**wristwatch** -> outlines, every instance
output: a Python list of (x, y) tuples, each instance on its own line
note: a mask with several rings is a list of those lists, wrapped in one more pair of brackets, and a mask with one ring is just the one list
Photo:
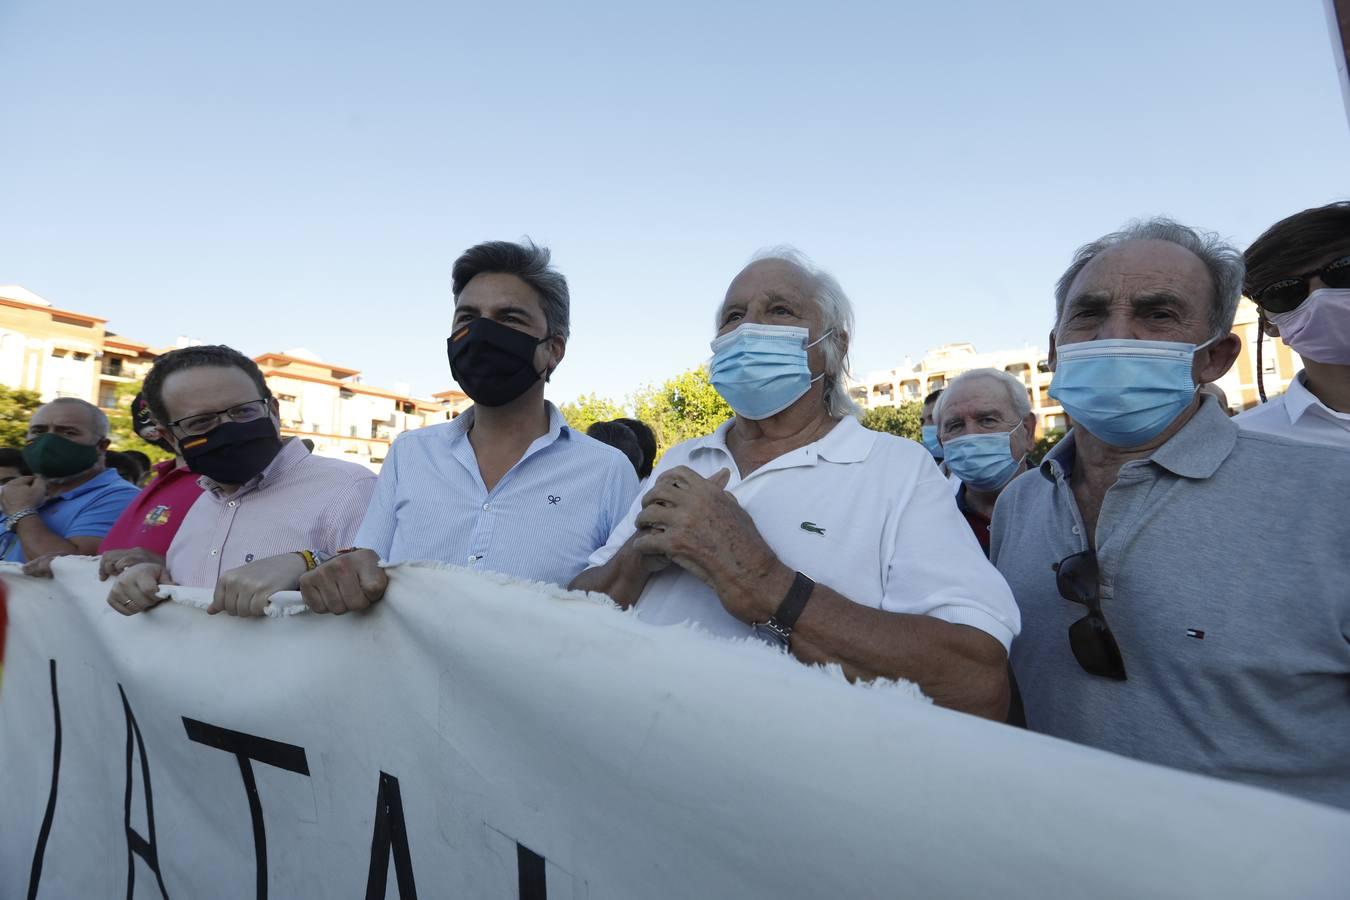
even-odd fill
[(770, 643), (777, 645), (785, 650), (789, 648), (790, 639), (796, 622), (810, 597), (815, 586), (815, 582), (801, 572), (796, 572), (793, 582), (777, 610), (768, 620), (753, 625), (755, 634)]
[(4, 523), (4, 527), (6, 531), (13, 532), (20, 521), (27, 517), (38, 514), (39, 511), (35, 508), (30, 507), (19, 511), (5, 518)]

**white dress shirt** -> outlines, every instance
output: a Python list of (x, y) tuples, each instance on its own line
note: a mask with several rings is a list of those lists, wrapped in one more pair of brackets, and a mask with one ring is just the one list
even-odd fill
[[(726, 467), (732, 473), (727, 489), (751, 516), (758, 531), (782, 562), (858, 604), (892, 612), (926, 615), (986, 631), (1008, 648), (1020, 628), (1020, 616), (1008, 585), (987, 559), (952, 498), (952, 489), (925, 448), (915, 442), (865, 429), (855, 417), (845, 417), (822, 439), (781, 456), (742, 479), (725, 441), (733, 419), (706, 437), (684, 442), (665, 453), (652, 477), (681, 464), (707, 477)], [(712, 588), (676, 565), (651, 576), (636, 606), (638, 617), (656, 624), (694, 623), (712, 633), (739, 638), (753, 634), (753, 628), (727, 613)], [(606, 563), (635, 531), (634, 521), (641, 508), (640, 497), (607, 542), (589, 558), (592, 567)]]
[(1306, 373), (1301, 371), (1290, 384), (1285, 393), (1238, 415), (1234, 420), (1240, 427), (1252, 431), (1273, 433), (1313, 443), (1350, 448), (1350, 414), (1337, 412), (1324, 405), (1305, 385)]
[(621, 452), (570, 428), (558, 410), (549, 403), (550, 431), (534, 441), (517, 462), (489, 492), (484, 484), (469, 434), (475, 412), (471, 409), (450, 422), (403, 433), (395, 441), (383, 465), (372, 501), (355, 539), (356, 546), (373, 549), (386, 561), (433, 560), (565, 586), (585, 568), (588, 556), (601, 545), (629, 507), (639, 486), (633, 466)]

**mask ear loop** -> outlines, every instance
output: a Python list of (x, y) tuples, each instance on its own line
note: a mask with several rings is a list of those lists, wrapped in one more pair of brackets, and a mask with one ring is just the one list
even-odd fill
[[(814, 341), (803, 345), (803, 350), (807, 350), (819, 344), (832, 334), (835, 329), (830, 329)], [(826, 373), (822, 372), (821, 374), (812, 378), (811, 383), (813, 384), (823, 379)]]
[[(1192, 352), (1192, 363), (1194, 359), (1194, 354), (1209, 347), (1222, 337), (1224, 335), (1215, 335), (1208, 340), (1201, 344), (1196, 346)], [(1197, 383), (1195, 389), (1197, 393), (1202, 386), (1202, 385)]]

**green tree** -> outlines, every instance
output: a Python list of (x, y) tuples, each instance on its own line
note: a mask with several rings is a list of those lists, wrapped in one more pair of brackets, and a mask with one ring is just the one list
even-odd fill
[(627, 416), (627, 411), (621, 406), (608, 398), (604, 398), (592, 393), (578, 397), (574, 402), (561, 404), (560, 410), (570, 427), (584, 433), (592, 424)]
[(899, 407), (882, 407), (866, 410), (861, 418), (862, 424), (867, 428), (911, 439), (917, 441), (921, 441), (921, 427), (922, 403), (915, 401), (903, 402)]
[(34, 412), (41, 404), (40, 395), (33, 391), (0, 386), (0, 446), (16, 448), (22, 448), (26, 441), (29, 420)]
[(130, 407), (132, 402), (141, 389), (141, 382), (117, 385), (116, 394), (116, 408), (107, 411), (110, 428), (111, 449), (119, 451), (137, 450), (147, 455), (153, 463), (171, 458), (172, 454), (143, 440), (136, 434)]
[(1037, 440), (1032, 451), (1028, 456), (1027, 463), (1029, 467), (1037, 467), (1049, 451), (1063, 438), (1066, 433), (1065, 429), (1054, 429), (1045, 432), (1042, 437)]
[(723, 422), (735, 413), (711, 384), (706, 368), (700, 367), (685, 372), (666, 381), (661, 386), (649, 385), (636, 393), (633, 399), (634, 416), (649, 425), (656, 434), (658, 446), (658, 458), (670, 447), (685, 440), (710, 434)]

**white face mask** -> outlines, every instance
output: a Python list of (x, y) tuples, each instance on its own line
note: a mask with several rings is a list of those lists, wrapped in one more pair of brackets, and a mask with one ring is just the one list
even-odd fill
[(1331, 365), (1350, 365), (1350, 289), (1323, 288), (1312, 292), (1298, 307), (1288, 313), (1266, 313), (1268, 320), (1279, 328), (1281, 340), (1305, 359)]

